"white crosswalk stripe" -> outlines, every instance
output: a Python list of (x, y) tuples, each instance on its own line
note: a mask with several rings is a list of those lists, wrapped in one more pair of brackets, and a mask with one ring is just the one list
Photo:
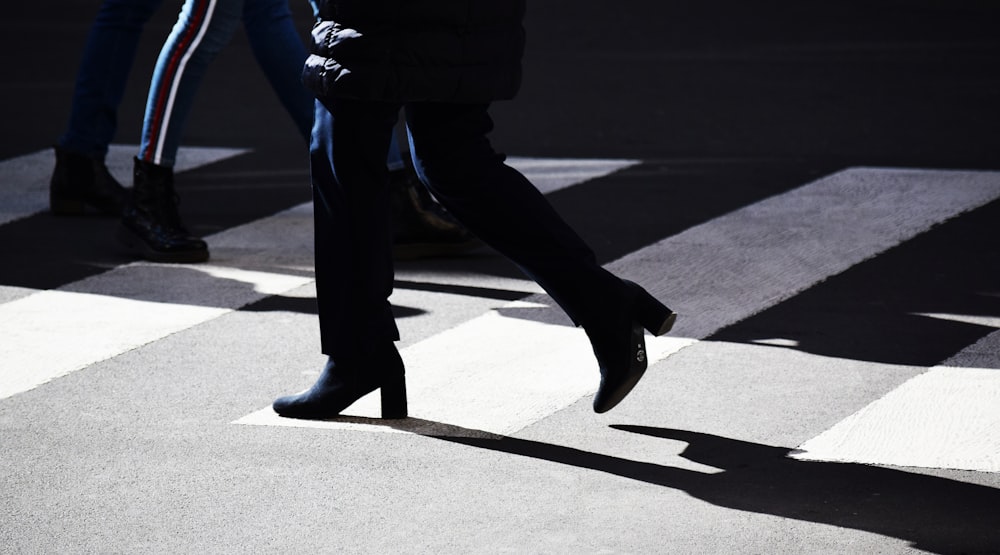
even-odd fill
[[(1000, 197), (1000, 175), (984, 173), (935, 172), (864, 168), (844, 171), (716, 219), (631, 254), (609, 265), (614, 271), (642, 282), (663, 299), (674, 300), (681, 316), (673, 339), (650, 339), (653, 363), (721, 328), (737, 322), (908, 239), (949, 218)], [(420, 419), (500, 434), (510, 433), (595, 391), (595, 365), (580, 334), (556, 325), (512, 323), (492, 313), (403, 351), (413, 386), (411, 413)], [(268, 407), (237, 421), (243, 424), (349, 428), (357, 424), (340, 422), (308, 423), (278, 418)], [(376, 417), (378, 402), (373, 394), (344, 413), (361, 417)], [(536, 376), (556, 378), (562, 387), (553, 388)], [(442, 400), (453, 390), (467, 402)], [(398, 431), (396, 426), (375, 429)], [(501, 401), (493, 407), (494, 393)]]
[[(783, 361), (800, 369), (857, 366), (858, 361), (839, 361), (795, 351), (795, 342), (779, 337), (760, 340), (756, 344), (721, 346), (702, 341), (716, 331), (750, 317), (922, 233), (936, 225), (1000, 198), (1000, 173), (854, 167), (710, 220), (609, 263), (614, 272), (640, 282), (682, 315), (673, 335), (648, 339), (651, 366), (662, 363), (682, 349), (786, 349)], [(214, 259), (207, 265), (130, 264), (51, 290), (21, 295), (0, 307), (0, 400), (32, 390), (52, 380), (206, 322), (273, 295), (293, 295), (312, 284), (311, 206), (307, 204), (207, 237)], [(519, 302), (493, 303), (402, 349), (407, 365), (412, 425), (378, 426), (376, 396), (364, 398), (344, 413), (352, 417), (324, 423), (280, 419), (266, 406), (233, 421), (237, 424), (386, 432), (466, 430), (475, 433), (510, 435), (573, 404), (597, 389), (597, 367), (581, 329), (516, 317), (548, 302), (530, 281), (469, 275), (433, 275), (403, 268), (396, 279), (509, 290), (536, 295)], [(797, 458), (1000, 472), (1000, 372), (946, 363), (927, 369), (916, 369), (880, 398), (801, 446)], [(43, 152), (0, 163), (0, 175), (18, 185), (0, 191), (0, 225), (45, 210), (51, 153)], [(509, 161), (547, 193), (630, 167), (638, 161), (513, 158)], [(240, 154), (238, 149), (194, 149), (180, 157), (185, 168)], [(125, 183), (133, 147), (113, 148), (110, 165)], [(925, 313), (925, 317), (958, 319), (997, 328), (996, 317)], [(420, 304), (422, 294), (403, 290), (393, 295), (394, 304)], [(996, 352), (997, 332), (967, 350)], [(928, 425), (910, 426), (919, 415)]]
[[(829, 430), (802, 445), (793, 456), (801, 460), (847, 462), (993, 472), (1000, 472), (1000, 370), (1000, 330), (989, 335), (950, 359), (909, 380), (888, 394), (845, 419)], [(970, 353), (980, 352), (993, 359), (990, 368), (968, 368), (953, 366), (954, 362)]]
[[(55, 157), (51, 150), (44, 150), (0, 162), (0, 225), (41, 212), (48, 209), (48, 189)], [(174, 171), (182, 172), (246, 153), (247, 149), (209, 147), (181, 147), (178, 152)], [(110, 145), (106, 159), (106, 163), (111, 174), (121, 183), (126, 186), (131, 186), (133, 158), (138, 152), (138, 145)]]
[[(0, 347), (0, 399), (23, 392), (58, 377), (225, 314), (270, 295), (288, 292), (312, 281), (312, 243), (311, 206), (307, 204), (206, 237), (214, 257), (211, 265), (163, 265), (136, 262), (50, 291), (41, 291), (0, 305), (0, 333), (8, 339)], [(511, 163), (521, 168), (545, 190), (552, 192), (573, 183), (605, 175), (636, 163), (628, 160), (563, 160), (511, 159)], [(15, 160), (15, 167), (26, 167), (17, 177), (33, 190), (40, 189), (51, 172), (52, 154), (44, 152)], [(183, 168), (190, 168), (242, 152), (234, 149), (190, 149), (185, 151)], [(125, 152), (135, 152), (129, 148), (115, 148), (108, 159), (120, 162)], [(54, 350), (52, 336), (65, 338)], [(35, 200), (32, 210), (45, 200)]]

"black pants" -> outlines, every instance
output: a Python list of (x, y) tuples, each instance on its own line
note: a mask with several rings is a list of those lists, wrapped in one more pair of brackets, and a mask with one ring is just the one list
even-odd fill
[(441, 204), (483, 241), (516, 263), (526, 274), (540, 284), (578, 325), (595, 318), (626, 295), (624, 283), (598, 265), (592, 251), (552, 208), (542, 194), (519, 172), (504, 164), (504, 157), (493, 150), (486, 136), (493, 128), (487, 104), (410, 103), (406, 105), (333, 99), (322, 101), (328, 112), (318, 109), (311, 145), (311, 166), (315, 209), (316, 269), (322, 351), (336, 359), (364, 356), (365, 351), (400, 337), (388, 301), (393, 282), (392, 242), (386, 157), (400, 108), (405, 112), (415, 167)]

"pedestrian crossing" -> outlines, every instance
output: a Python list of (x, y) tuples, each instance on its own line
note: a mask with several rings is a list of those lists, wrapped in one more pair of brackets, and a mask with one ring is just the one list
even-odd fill
[[(720, 330), (747, 319), (944, 223), (1000, 198), (1000, 174), (989, 172), (850, 168), (733, 211), (632, 252), (608, 265), (613, 272), (641, 283), (681, 315), (674, 332), (665, 338), (647, 338), (652, 372), (669, 367), (680, 351), (705, 352), (721, 347), (706, 340)], [(135, 262), (52, 290), (22, 292), (0, 306), (0, 362), (0, 400), (45, 386), (48, 382), (274, 296), (308, 295), (312, 280), (311, 205), (305, 204), (207, 237), (214, 259), (205, 265), (169, 265)], [(397, 271), (397, 281), (510, 291), (513, 301), (487, 300), (472, 306), (463, 318), (402, 348), (407, 365), (411, 420), (387, 426), (377, 421), (377, 399), (370, 395), (345, 412), (346, 418), (323, 422), (281, 419), (267, 405), (233, 420), (236, 425), (383, 432), (514, 434), (584, 399), (597, 389), (597, 368), (582, 331), (571, 327), (536, 286), (527, 280), (433, 272), (404, 266)], [(994, 332), (944, 362), (931, 368), (895, 368), (865, 360), (864, 371), (899, 376), (877, 400), (859, 407), (846, 406), (846, 415), (798, 447), (796, 458), (1000, 472), (1000, 372), (996, 372), (1000, 332)], [(1, 164), (2, 173), (22, 188), (5, 188), (0, 224), (44, 210), (51, 155), (39, 153)], [(640, 161), (513, 158), (509, 161), (548, 194), (631, 167)], [(772, 363), (815, 375), (857, 368), (860, 362), (801, 353), (790, 338), (775, 337), (733, 347), (750, 359), (763, 349)], [(401, 287), (392, 302), (438, 316), (428, 295)], [(191, 150), (187, 168), (243, 153), (237, 149)], [(1000, 328), (997, 317), (922, 312), (923, 317), (970, 319), (985, 327)], [(111, 168), (127, 169), (133, 146), (113, 149)], [(308, 385), (314, 376), (289, 371), (289, 388)]]
[[(948, 220), (1000, 197), (1000, 178), (997, 174), (858, 168), (838, 173), (697, 226), (610, 263), (611, 270), (644, 284), (656, 295), (672, 303), (681, 316), (671, 338), (649, 338), (652, 365), (730, 325), (736, 323)], [(507, 435), (596, 391), (595, 364), (587, 358), (587, 341), (564, 326), (504, 318), (504, 313), (524, 313), (543, 297), (513, 303), (403, 351), (411, 378), (411, 413), (421, 420), (443, 423), (441, 434), (457, 427)], [(913, 441), (928, 443), (925, 453), (877, 440), (878, 452), (859, 459), (847, 449), (886, 433), (886, 427), (909, 426), (905, 412), (889, 419), (876, 415), (864, 419), (865, 431), (845, 420), (859, 439), (835, 444), (808, 442), (800, 448), (798, 458), (1000, 472), (996, 458), (1000, 411), (996, 394), (1000, 373), (984, 371), (974, 375), (952, 372), (947, 376), (958, 383), (975, 378), (977, 395), (961, 395), (961, 385), (950, 391), (951, 402), (961, 402), (966, 410), (950, 411), (951, 403), (914, 405), (939, 426), (912, 428), (919, 431)], [(357, 429), (365, 423), (336, 421), (319, 423), (281, 419), (266, 407), (237, 421), (241, 424)], [(834, 363), (822, 357), (805, 357), (793, 352), (787, 358), (801, 368), (815, 367), (818, 376)], [(374, 419), (379, 412), (374, 394), (355, 405), (346, 415)], [(913, 387), (940, 397), (932, 381), (918, 376)], [(760, 342), (766, 346), (795, 346), (781, 337)], [(406, 426), (371, 426), (367, 430), (406, 431)], [(470, 391), (495, 393), (468, 403)], [(879, 403), (895, 405), (895, 393)], [(538, 384), (536, 376), (556, 379)], [(952, 459), (927, 453), (952, 454)], [(971, 449), (951, 449), (957, 443)], [(963, 425), (968, 418), (980, 425)], [(983, 322), (998, 327), (994, 319)]]
[[(937, 366), (915, 377), (801, 446), (793, 456), (800, 460), (846, 462), (990, 472), (1000, 472), (1000, 416), (996, 413), (1000, 402), (1000, 383), (996, 368), (967, 368)], [(989, 342), (995, 346), (1000, 342), (1000, 333), (993, 333)]]
[[(44, 150), (6, 160), (0, 162), (0, 225), (44, 211), (48, 209), (49, 180), (52, 174), (53, 154), (51, 150)], [(182, 172), (247, 153), (247, 149), (202, 147), (183, 147), (179, 150), (174, 171)], [(109, 171), (123, 185), (131, 185), (133, 158), (138, 151), (138, 145), (115, 145), (110, 145), (106, 160)]]
[[(312, 282), (312, 208), (307, 203), (257, 221), (206, 237), (214, 257), (211, 264), (177, 265), (136, 262), (51, 290), (34, 292), (0, 305), (0, 322), (6, 323), (0, 330), (9, 339), (0, 350), (5, 369), (0, 379), (0, 399), (23, 392), (66, 374), (207, 321), (272, 295), (282, 294)], [(628, 160), (545, 160), (523, 158), (510, 160), (549, 193), (635, 164)], [(15, 186), (9, 188), (11, 197), (18, 193), (32, 200), (7, 210), (10, 220), (26, 217), (47, 208), (47, 180), (51, 172), (51, 152), (44, 151), (4, 163), (3, 172), (11, 176)], [(178, 172), (245, 153), (237, 149), (183, 148), (178, 158)], [(119, 145), (109, 151), (108, 166), (126, 184), (128, 180), (126, 172), (136, 147)], [(53, 336), (67, 338), (54, 348), (50, 340)]]

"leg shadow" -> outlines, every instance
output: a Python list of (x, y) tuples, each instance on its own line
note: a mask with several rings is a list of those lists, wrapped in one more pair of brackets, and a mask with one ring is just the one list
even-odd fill
[(672, 429), (621, 425), (612, 427), (619, 430), (688, 443), (681, 456), (695, 462), (718, 468), (723, 472), (710, 474), (645, 462), (640, 462), (544, 443), (453, 428), (422, 424), (422, 434), (446, 441), (593, 470), (661, 486), (681, 490), (697, 498), (722, 507), (854, 529), (907, 540), (915, 548), (938, 553), (1000, 553), (1000, 490), (993, 488), (888, 468), (853, 464), (800, 461), (787, 457), (791, 449), (752, 443), (713, 435)]

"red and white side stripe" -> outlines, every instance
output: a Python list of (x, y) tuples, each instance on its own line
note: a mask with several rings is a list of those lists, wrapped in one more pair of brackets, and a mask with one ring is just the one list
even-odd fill
[(187, 63), (200, 44), (211, 23), (216, 7), (216, 0), (194, 0), (189, 24), (171, 54), (166, 69), (161, 75), (155, 92), (156, 104), (155, 110), (150, 126), (150, 140), (140, 157), (155, 164), (161, 164), (164, 144), (177, 92), (184, 75)]

